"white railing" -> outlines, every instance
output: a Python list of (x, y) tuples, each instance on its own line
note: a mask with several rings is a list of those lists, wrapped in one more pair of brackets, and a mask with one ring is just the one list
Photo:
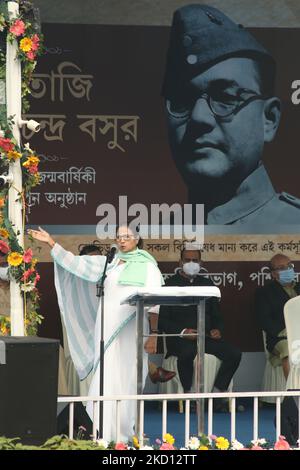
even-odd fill
[(227, 398), (230, 400), (231, 424), (230, 440), (233, 441), (236, 437), (236, 398), (253, 398), (253, 439), (256, 440), (260, 437), (258, 420), (259, 410), (259, 398), (266, 397), (276, 397), (276, 440), (281, 435), (281, 399), (285, 397), (298, 397), (297, 401), (298, 413), (298, 445), (300, 449), (300, 391), (294, 390), (292, 391), (268, 392), (247, 392), (209, 393), (197, 394), (193, 393), (177, 394), (121, 395), (117, 396), (94, 397), (88, 396), (74, 397), (58, 397), (58, 403), (70, 403), (69, 412), (69, 438), (73, 439), (74, 417), (74, 403), (79, 402), (93, 402), (93, 430), (92, 439), (97, 440), (97, 421), (96, 423), (97, 409), (101, 401), (116, 401), (116, 441), (120, 441), (120, 407), (122, 401), (129, 401), (133, 400), (138, 402), (139, 410), (138, 436), (140, 444), (143, 445), (144, 431), (144, 403), (150, 401), (162, 401), (162, 437), (167, 431), (167, 405), (168, 401), (176, 401), (181, 400), (186, 402), (185, 411), (185, 447), (190, 439), (190, 400), (208, 399), (208, 414), (207, 435), (213, 435), (213, 400), (217, 398)]

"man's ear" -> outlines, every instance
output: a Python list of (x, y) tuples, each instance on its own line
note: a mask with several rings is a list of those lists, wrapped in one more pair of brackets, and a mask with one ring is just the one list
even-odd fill
[(281, 105), (280, 101), (277, 97), (273, 97), (266, 100), (264, 106), (264, 142), (271, 142), (274, 138), (278, 128), (280, 120), (281, 114)]

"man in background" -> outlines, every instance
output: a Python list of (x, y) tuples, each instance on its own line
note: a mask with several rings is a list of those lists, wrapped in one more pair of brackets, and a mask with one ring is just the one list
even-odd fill
[[(168, 334), (175, 334), (180, 335), (175, 337), (171, 336), (166, 338), (166, 344), (167, 348), (166, 357), (173, 356), (177, 356), (177, 364), (179, 376), (181, 382), (185, 393), (191, 392), (193, 375), (194, 359), (197, 353), (197, 306), (193, 305), (187, 306), (178, 306), (161, 306), (159, 312), (158, 325), (158, 329)], [(235, 347), (227, 342), (223, 337), (223, 321), (221, 316), (219, 300), (216, 298), (210, 298), (206, 301), (205, 318), (205, 353), (212, 354), (222, 361), (215, 381), (214, 388), (214, 392), (226, 392), (233, 376), (239, 365), (241, 358), (241, 352)], [(177, 273), (166, 280), (166, 286), (212, 286), (213, 284), (209, 278), (199, 275), (201, 260), (201, 254), (200, 250), (192, 250), (184, 249), (181, 253), (181, 257), (179, 263), (180, 269)], [(221, 408), (225, 408), (225, 403), (219, 402)]]
[(266, 335), (266, 347), (270, 354), (270, 361), (275, 365), (280, 360), (286, 380), (290, 369), (287, 336), (284, 315), (284, 305), (290, 299), (300, 294), (300, 283), (296, 281), (296, 277), (293, 264), (288, 256), (278, 253), (271, 258), (270, 263), (270, 268), (272, 280), (264, 286), (257, 289), (255, 299), (255, 310), (258, 322), (262, 329)]

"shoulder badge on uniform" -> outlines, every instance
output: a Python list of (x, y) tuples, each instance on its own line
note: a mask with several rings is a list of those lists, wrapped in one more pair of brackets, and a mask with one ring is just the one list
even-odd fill
[(286, 192), (281, 192), (279, 195), (279, 199), (292, 205), (295, 207), (300, 208), (300, 198), (294, 196)]

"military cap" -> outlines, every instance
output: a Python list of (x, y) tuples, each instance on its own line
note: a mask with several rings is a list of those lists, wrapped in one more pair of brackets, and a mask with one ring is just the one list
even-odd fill
[(261, 61), (271, 67), (271, 75), (275, 76), (275, 61), (267, 50), (241, 25), (235, 23), (222, 12), (213, 7), (199, 4), (191, 4), (176, 10), (173, 17), (165, 74), (162, 90), (162, 96), (171, 97), (176, 91), (181, 89), (183, 83), (217, 63), (231, 57), (248, 57)]

